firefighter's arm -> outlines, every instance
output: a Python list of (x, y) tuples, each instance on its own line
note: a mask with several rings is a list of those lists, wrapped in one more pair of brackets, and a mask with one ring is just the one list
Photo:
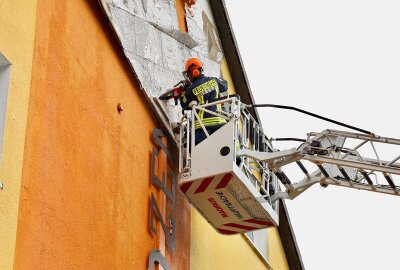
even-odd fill
[(216, 78), (216, 82), (217, 81), (220, 93), (222, 93), (227, 92), (228, 88), (228, 82), (225, 80), (220, 78)]
[(181, 95), (179, 100), (180, 102), (181, 108), (182, 106), (182, 111), (184, 111), (188, 106), (188, 101), (184, 90), (182, 94), (183, 95)]

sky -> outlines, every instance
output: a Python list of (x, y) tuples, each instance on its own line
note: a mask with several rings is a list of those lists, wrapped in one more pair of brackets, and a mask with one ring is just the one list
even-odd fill
[[(400, 101), (400, 2), (387, 0), (371, 1), (344, 0), (328, 1), (315, 0), (257, 1), (241, 1), (225, 0), (247, 75), (256, 103), (269, 103), (293, 106), (364, 129), (386, 137), (400, 138), (399, 112), (398, 105)], [(354, 270), (399, 269), (400, 252), (398, 248), (400, 241), (400, 197), (332, 186), (322, 189), (318, 184), (294, 199), (286, 202), (304, 265), (306, 270)], [(322, 131), (328, 128), (351, 131), (345, 128), (292, 111), (260, 107), (259, 112), (264, 129), (269, 137), (287, 137), (306, 138), (307, 132)], [(277, 142), (273, 145), (281, 150), (299, 146), (297, 142)], [(400, 151), (392, 153), (388, 152), (388, 156), (398, 156)], [(301, 180), (302, 174), (298, 179), (291, 179), (295, 182)]]

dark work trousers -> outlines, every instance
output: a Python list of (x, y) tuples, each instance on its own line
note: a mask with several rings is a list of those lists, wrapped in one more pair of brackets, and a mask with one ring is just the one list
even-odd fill
[[(195, 132), (195, 145), (197, 145), (205, 139), (207, 138), (207, 137), (202, 128), (197, 128)], [(220, 124), (222, 125), (218, 125), (206, 127), (206, 129), (209, 134), (210, 135), (217, 131), (220, 128), (225, 124)]]

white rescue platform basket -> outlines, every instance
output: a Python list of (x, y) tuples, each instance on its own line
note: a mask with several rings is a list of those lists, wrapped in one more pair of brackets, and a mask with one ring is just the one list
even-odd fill
[[(364, 134), (332, 130), (327, 130), (317, 133), (312, 131), (299, 147), (281, 151), (274, 149), (260, 126), (247, 110), (249, 106), (240, 103), (239, 99), (230, 97), (223, 100), (192, 107), (191, 111), (186, 111), (181, 122), (179, 144), (179, 172), (178, 184), (179, 188), (192, 204), (217, 231), (223, 234), (235, 234), (278, 225), (279, 199), (293, 199), (318, 182), (323, 188), (332, 185), (392, 195), (400, 196), (400, 139), (383, 137), (370, 133)], [(198, 116), (206, 112), (223, 118), (228, 122), (210, 136)], [(281, 168), (291, 163), (296, 163), (305, 176), (298, 182), (293, 183)], [(200, 126), (208, 138), (195, 146), (195, 124)], [(278, 178), (285, 190), (281, 191), (278, 182)], [(221, 102), (225, 102), (223, 110)]]
[[(272, 151), (272, 147), (261, 128), (247, 110), (241, 108), (241, 104), (238, 98), (234, 97), (198, 106), (193, 106), (191, 111), (186, 111), (182, 119), (180, 129), (180, 173), (178, 179), (178, 186), (181, 191), (199, 212), (219, 233), (228, 235), (237, 234), (278, 225), (279, 221), (278, 212), (278, 201), (272, 203), (271, 198), (274, 192), (279, 190), (278, 182), (275, 176), (266, 168), (266, 164), (262, 164), (258, 161), (246, 156), (237, 156), (237, 150), (245, 148), (260, 151)], [(198, 116), (201, 111), (211, 113), (226, 119), (227, 123), (199, 144), (195, 145), (195, 133), (194, 124), (198, 120), (202, 129), (206, 131)], [(214, 113), (206, 108), (217, 105), (218, 110)], [(225, 102), (223, 110), (221, 102)]]

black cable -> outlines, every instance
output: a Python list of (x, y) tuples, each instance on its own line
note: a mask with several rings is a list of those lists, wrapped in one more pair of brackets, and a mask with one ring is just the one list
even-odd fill
[(271, 140), (276, 141), (295, 141), (302, 142), (306, 142), (306, 140), (305, 139), (293, 138), (271, 138)]
[(312, 116), (335, 124), (343, 126), (348, 128), (353, 129), (366, 134), (373, 135), (373, 133), (369, 131), (362, 129), (336, 121), (310, 112), (294, 107), (290, 106), (279, 105), (271, 104), (253, 104), (247, 106), (254, 107), (268, 107), (284, 109), (292, 110)]

